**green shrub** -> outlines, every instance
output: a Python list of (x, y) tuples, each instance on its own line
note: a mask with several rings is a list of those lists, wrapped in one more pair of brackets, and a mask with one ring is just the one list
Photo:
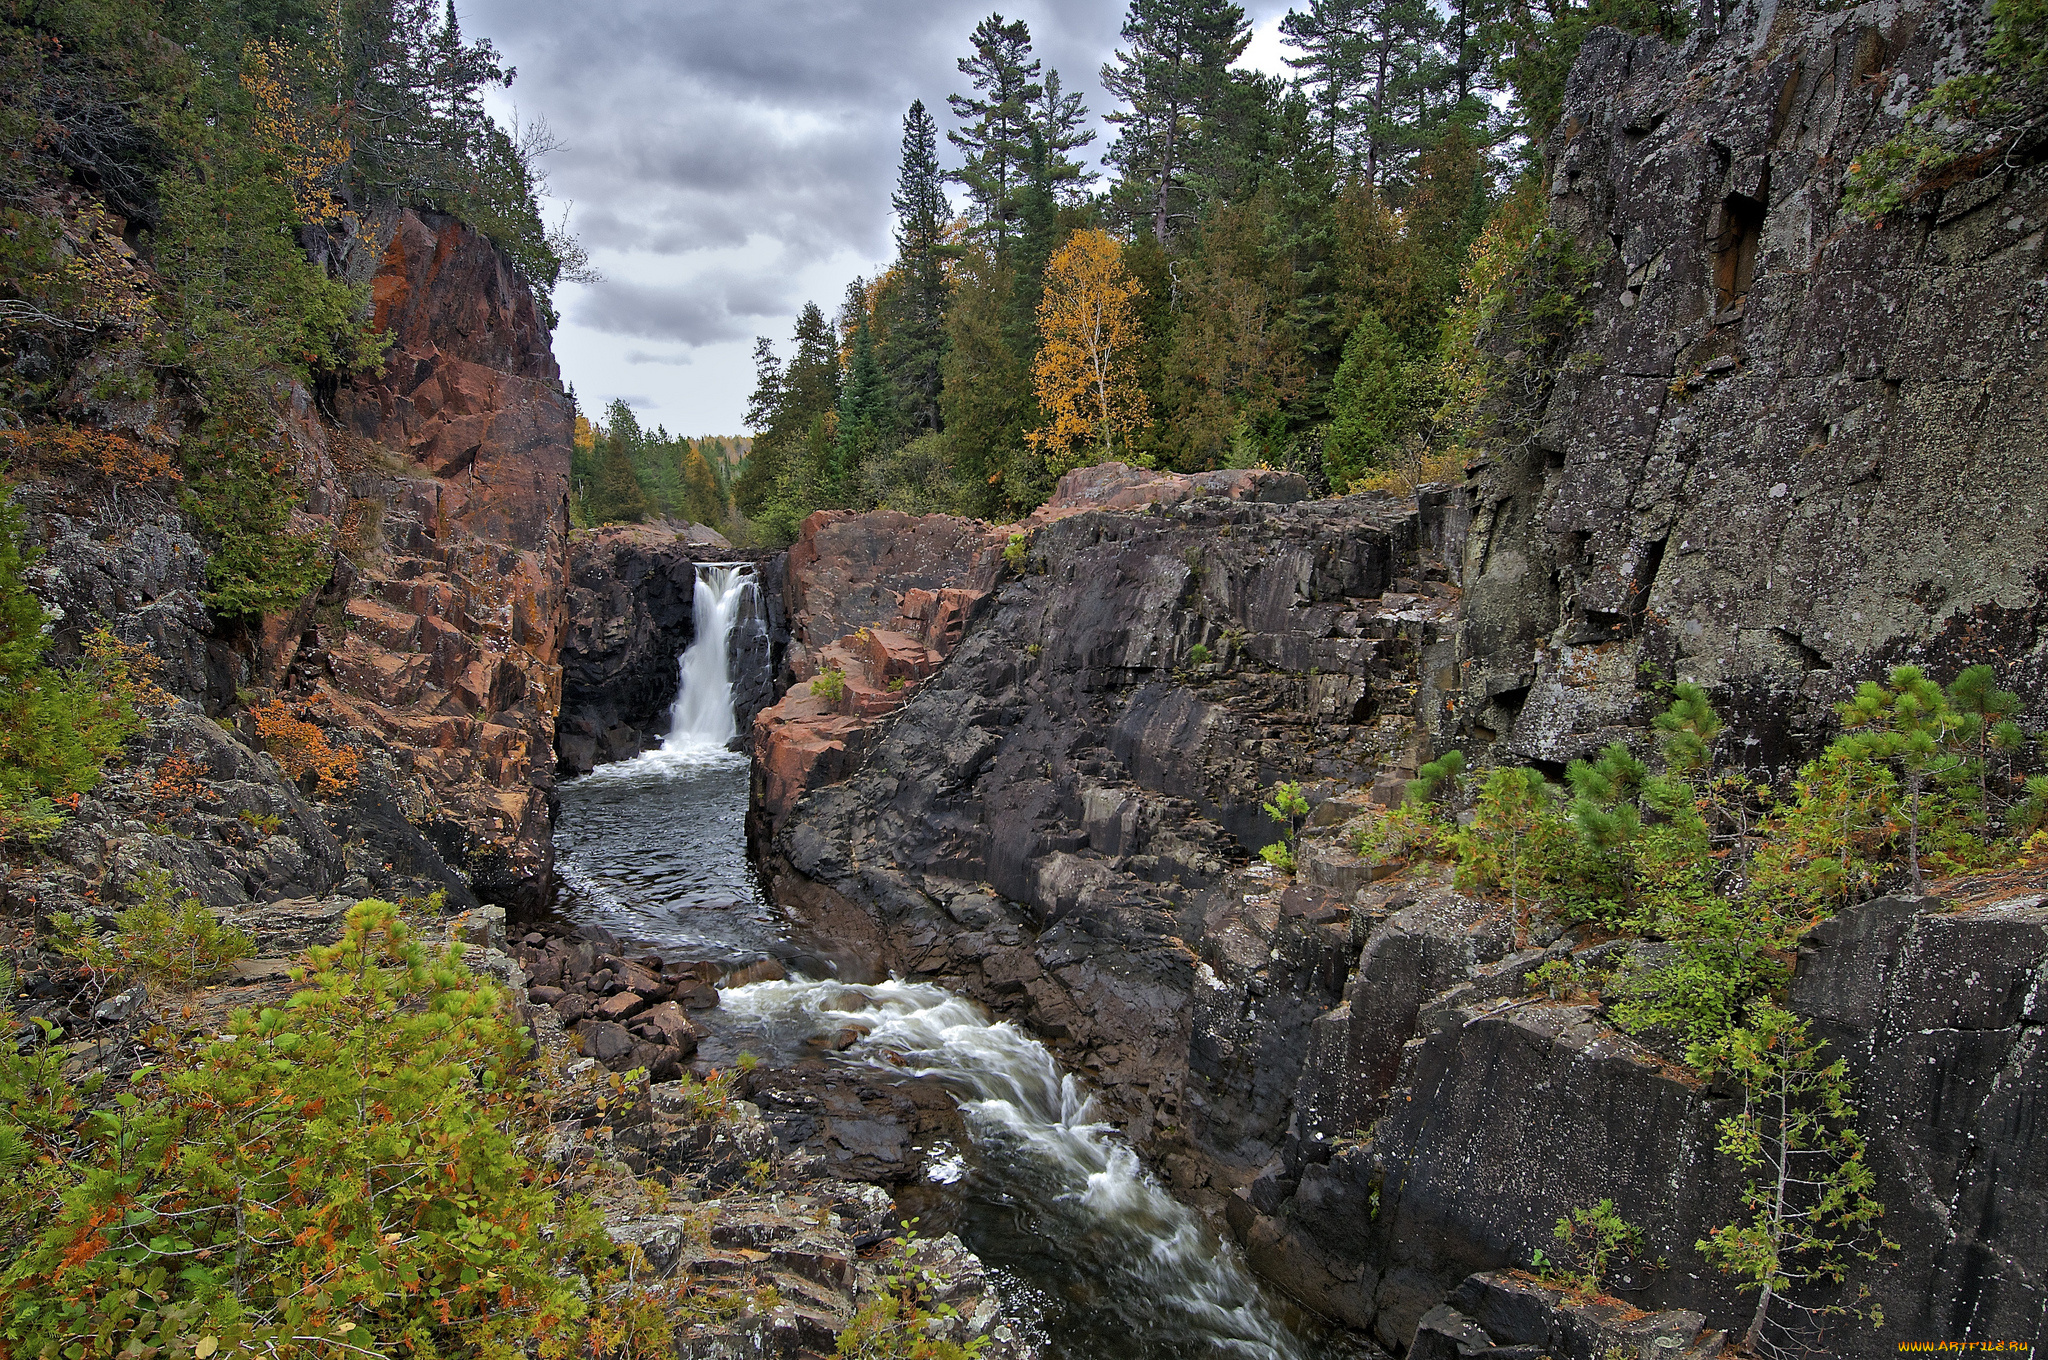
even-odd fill
[(1204, 644), (1199, 642), (1192, 645), (1187, 652), (1187, 662), (1190, 667), (1200, 667), (1208, 665), (1212, 659), (1210, 649)]
[(1010, 535), (1003, 551), (1004, 561), (1013, 572), (1024, 573), (1028, 560), (1028, 551), (1026, 539), (1022, 533)]
[(963, 1343), (934, 1336), (933, 1325), (959, 1316), (950, 1305), (932, 1303), (934, 1291), (942, 1282), (935, 1272), (915, 1260), (926, 1245), (907, 1222), (903, 1223), (904, 1234), (895, 1239), (892, 1269), (883, 1277), (884, 1293), (863, 1306), (836, 1338), (834, 1354), (844, 1360), (969, 1360), (987, 1347), (988, 1337), (977, 1337)]
[(810, 683), (810, 694), (835, 705), (846, 697), (845, 677), (843, 670), (827, 666), (821, 669)]
[(1435, 801), (1455, 801), (1462, 789), (1466, 763), (1463, 751), (1454, 749), (1433, 760), (1425, 763), (1418, 769), (1418, 778), (1407, 782), (1404, 794), (1406, 802), (1425, 808)]
[(1546, 895), (1562, 877), (1572, 829), (1560, 809), (1555, 790), (1537, 770), (1524, 767), (1498, 767), (1489, 772), (1474, 803), (1472, 824), (1457, 831), (1453, 842), (1460, 885), (1470, 890), (1505, 890), (1513, 907)]
[(0, 839), (45, 837), (62, 822), (58, 803), (94, 788), (126, 739), (143, 729), (137, 706), (153, 696), (154, 688), (139, 673), (137, 656), (102, 629), (87, 637), (84, 661), (67, 669), (49, 665), (43, 660), (52, 640), (45, 627), (52, 621), (21, 579), (28, 557), (20, 548), (23, 517), (5, 498), (6, 486), (0, 482)]
[(141, 893), (142, 902), (119, 913), (112, 935), (92, 930), (87, 923), (62, 912), (55, 915), (60, 950), (86, 966), (114, 978), (139, 980), (151, 987), (184, 990), (219, 981), (229, 973), (236, 961), (253, 955), (254, 942), (245, 932), (219, 922), (190, 894), (174, 905), (171, 874), (162, 868), (143, 869), (130, 886)]
[(580, 1200), (561, 1201), (533, 1158), (547, 1133), (546, 1114), (522, 1079), (527, 1037), (495, 986), (466, 971), (455, 952), (431, 957), (387, 903), (368, 899), (351, 908), (340, 943), (310, 951), (304, 987), (282, 1007), (236, 1013), (228, 1039), (170, 1055), (107, 1107), (82, 1115), (47, 1046), (20, 1057), (0, 1045), (0, 1162), (32, 1160), (28, 1182), (0, 1213), (0, 1338), (12, 1352), (92, 1360), (155, 1345), (174, 1355), (216, 1348), (222, 1353), (325, 1354), (339, 1338), (361, 1350), (448, 1356), (508, 1356), (539, 1340), (543, 1355), (563, 1356), (583, 1342), (574, 1323), (592, 1309), (621, 1307), (605, 1273), (613, 1253), (594, 1211)]
[(1600, 989), (1607, 980), (1607, 973), (1590, 969), (1576, 960), (1568, 958), (1556, 958), (1547, 961), (1536, 969), (1524, 975), (1524, 982), (1531, 993), (1540, 993), (1555, 1001), (1598, 1000)]
[(1275, 868), (1290, 875), (1296, 871), (1296, 862), (1293, 848), (1285, 841), (1269, 844), (1261, 849), (1260, 854), (1263, 861)]
[(1603, 1199), (1590, 1208), (1577, 1208), (1557, 1220), (1552, 1234), (1576, 1264), (1576, 1269), (1567, 1269), (1562, 1278), (1588, 1294), (1599, 1294), (1610, 1259), (1618, 1253), (1638, 1254), (1644, 1245), (1641, 1232), (1620, 1217), (1611, 1199)]

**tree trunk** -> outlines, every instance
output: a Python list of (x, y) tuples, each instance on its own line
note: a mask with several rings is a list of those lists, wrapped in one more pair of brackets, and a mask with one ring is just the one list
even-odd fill
[(1154, 224), (1155, 239), (1163, 245), (1167, 239), (1167, 211), (1177, 128), (1177, 107), (1167, 111), (1165, 139), (1163, 144), (1159, 186), (1155, 205)]
[(1913, 890), (1916, 895), (1922, 894), (1923, 881), (1918, 852), (1918, 836), (1920, 825), (1920, 805), (1921, 775), (1914, 774), (1909, 776), (1909, 866)]
[(1772, 1288), (1767, 1282), (1762, 1288), (1758, 1304), (1744, 1338), (1743, 1349), (1754, 1356), (1764, 1326), (1769, 1306), (1774, 1296)]

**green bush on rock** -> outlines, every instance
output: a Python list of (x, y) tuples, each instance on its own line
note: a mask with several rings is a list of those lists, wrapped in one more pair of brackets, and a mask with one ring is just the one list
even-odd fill
[(548, 1124), (522, 1068), (528, 1040), (497, 989), (448, 955), (430, 955), (389, 903), (367, 899), (352, 908), (340, 943), (311, 951), (302, 989), (281, 1007), (238, 1013), (222, 1040), (172, 1054), (107, 1106), (88, 1108), (59, 1072), (54, 1048), (0, 1046), (0, 1165), (18, 1184), (0, 1218), (0, 1351), (87, 1359), (120, 1355), (256, 1348), (279, 1356), (357, 1353), (456, 1356), (564, 1355), (580, 1345), (579, 1319), (612, 1306), (604, 1284), (611, 1247), (587, 1203), (560, 1198), (534, 1157)]

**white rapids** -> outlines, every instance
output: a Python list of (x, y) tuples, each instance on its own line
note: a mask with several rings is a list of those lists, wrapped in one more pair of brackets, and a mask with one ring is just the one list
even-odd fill
[[(800, 1044), (806, 1037), (850, 1028), (867, 1032), (844, 1056), (894, 1071), (939, 1078), (956, 1094), (991, 1188), (1028, 1221), (1026, 1230), (1088, 1277), (1123, 1337), (1150, 1342), (1146, 1353), (1295, 1360), (1301, 1350), (1269, 1312), (1236, 1255), (1145, 1171), (1131, 1147), (1098, 1116), (1093, 1096), (1076, 1076), (1062, 1072), (1045, 1046), (1009, 1022), (992, 1022), (976, 1004), (934, 985), (891, 980), (874, 986), (790, 979), (725, 990), (720, 1003), (738, 1029), (755, 1031), (775, 1049)], [(951, 1173), (949, 1158), (932, 1169)]]

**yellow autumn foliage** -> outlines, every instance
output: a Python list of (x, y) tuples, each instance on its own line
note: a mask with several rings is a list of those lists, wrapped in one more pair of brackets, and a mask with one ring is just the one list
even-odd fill
[(1025, 436), (1055, 476), (1085, 462), (1092, 453), (1111, 460), (1148, 421), (1147, 402), (1136, 378), (1135, 355), (1142, 338), (1135, 304), (1145, 290), (1124, 265), (1120, 241), (1105, 231), (1077, 231), (1051, 258), (1045, 270), (1043, 299), (1037, 312), (1042, 344), (1033, 367), (1036, 395), (1048, 423)]

